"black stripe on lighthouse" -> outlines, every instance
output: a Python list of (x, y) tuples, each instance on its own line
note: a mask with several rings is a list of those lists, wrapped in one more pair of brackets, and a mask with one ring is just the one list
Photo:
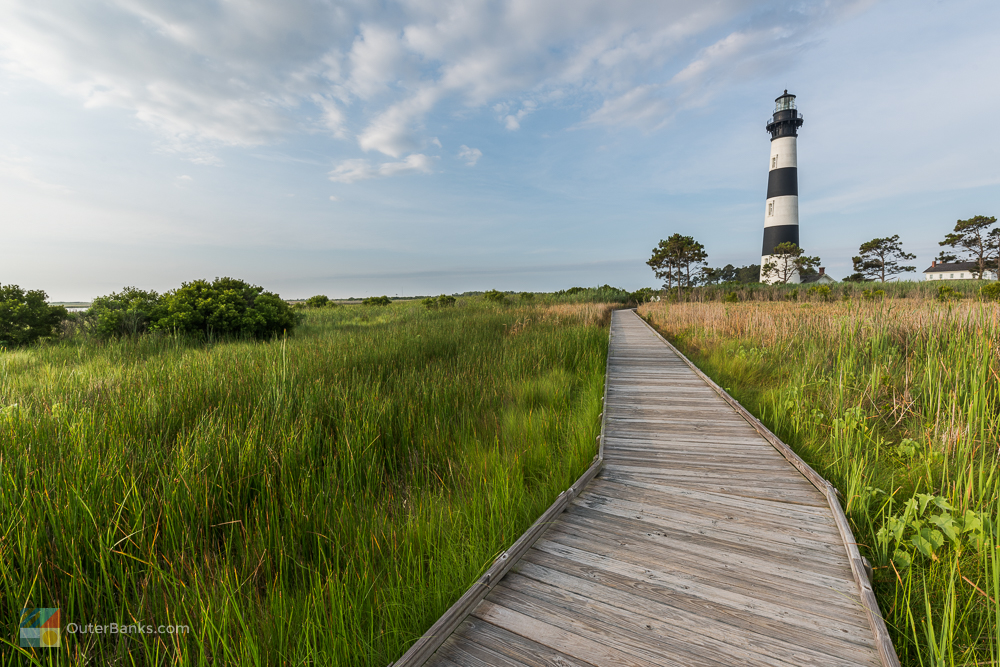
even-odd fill
[(799, 245), (799, 225), (785, 225), (765, 227), (764, 232), (761, 256), (767, 256), (773, 254), (774, 249), (780, 244), (786, 242), (790, 242)]
[(786, 167), (771, 170), (768, 176), (767, 199), (783, 196), (794, 195), (798, 196), (797, 177), (797, 167)]

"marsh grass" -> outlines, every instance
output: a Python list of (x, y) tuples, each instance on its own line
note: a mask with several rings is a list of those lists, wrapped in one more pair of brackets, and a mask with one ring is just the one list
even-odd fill
[(763, 301), (828, 302), (847, 300), (878, 300), (882, 298), (923, 300), (937, 299), (943, 288), (952, 300), (971, 299), (980, 300), (982, 287), (997, 284), (993, 281), (971, 280), (912, 280), (903, 280), (883, 283), (875, 282), (858, 283), (842, 282), (826, 285), (789, 284), (785, 285), (744, 284), (732, 283), (696, 287), (691, 289), (675, 289), (661, 292), (661, 298), (671, 302), (759, 302)]
[(840, 490), (862, 552), (875, 566), (874, 587), (903, 665), (937, 666), (998, 664), (1000, 658), (1000, 537), (998, 533), (998, 434), (1000, 430), (1000, 309), (994, 304), (973, 302), (943, 303), (930, 299), (911, 298), (827, 303), (692, 303), (643, 305), (639, 312)]
[[(0, 653), (4, 663), (326, 665), (384, 665), (399, 656), (585, 468), (595, 454), (610, 306), (597, 304), (499, 308), (462, 301), (457, 308), (432, 311), (405, 305), (310, 310), (295, 336), (284, 340), (200, 343), (169, 337), (143, 337), (102, 344), (74, 341), (0, 353)], [(21, 608), (61, 607), (64, 628), (68, 623), (188, 625), (189, 634), (65, 635), (59, 650), (24, 651), (16, 648)]]

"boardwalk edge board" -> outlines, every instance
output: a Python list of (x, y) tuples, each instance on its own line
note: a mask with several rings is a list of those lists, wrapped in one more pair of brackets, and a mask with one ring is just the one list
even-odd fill
[[(598, 453), (590, 467), (567, 489), (560, 494), (553, 503), (512, 546), (498, 557), (487, 571), (467, 590), (465, 594), (440, 617), (397, 661), (390, 663), (388, 667), (419, 667), (425, 663), (465, 620), (506, 574), (551, 525), (554, 520), (566, 507), (594, 478), (604, 468), (604, 438), (606, 418), (606, 409), (602, 406)], [(611, 337), (609, 324), (609, 342), (605, 373), (604, 393), (601, 402), (606, 402), (611, 354)]]
[(853, 575), (860, 591), (862, 603), (874, 634), (879, 655), (885, 667), (900, 667), (899, 661), (873, 591), (864, 562), (857, 547), (857, 543), (837, 496), (838, 490), (814, 470), (760, 421), (694, 364), (651, 325), (636, 312), (636, 317), (718, 394), (770, 444), (823, 494), (828, 503), (848, 554), (848, 558)]

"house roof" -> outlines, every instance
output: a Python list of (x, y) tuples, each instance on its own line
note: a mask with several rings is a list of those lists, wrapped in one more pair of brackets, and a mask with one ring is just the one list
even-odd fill
[(959, 271), (971, 271), (978, 272), (979, 268), (978, 262), (954, 262), (952, 263), (939, 263), (929, 267), (922, 272), (925, 273), (941, 273)]
[(817, 282), (824, 283), (833, 283), (838, 282), (828, 274), (822, 274), (817, 273), (801, 277), (801, 283), (805, 284)]

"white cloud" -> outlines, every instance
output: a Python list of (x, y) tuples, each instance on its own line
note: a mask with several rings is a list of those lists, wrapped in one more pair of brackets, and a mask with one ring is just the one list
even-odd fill
[(432, 167), (431, 158), (423, 154), (411, 154), (401, 161), (376, 164), (364, 159), (352, 159), (343, 161), (328, 174), (331, 181), (345, 183), (352, 183), (362, 180), (395, 175), (408, 172), (431, 173)]
[(500, 102), (504, 110), (497, 118), (509, 131), (519, 130), (526, 116), (547, 103), (577, 107), (592, 124), (657, 126), (671, 109), (706, 99), (705, 86), (718, 78), (752, 76), (802, 44), (813, 29), (868, 2), (855, 1), (833, 10), (825, 0), (723, 0), (710, 4), (673, 0), (504, 0), (417, 0), (387, 5), (371, 0), (332, 4), (301, 0), (237, 0), (189, 5), (165, 0), (109, 0), (102, 2), (8, 0), (0, 27), (0, 66), (82, 100), (85, 107), (120, 107), (157, 132), (161, 149), (180, 152), (198, 163), (217, 164), (219, 146), (245, 147), (275, 142), (297, 131), (317, 129), (396, 159), (434, 142), (424, 134), (427, 116), (445, 106), (474, 109)]
[(465, 161), (467, 166), (475, 166), (478, 161), (482, 156), (482, 152), (478, 149), (469, 147), (463, 144), (458, 154), (459, 158)]

